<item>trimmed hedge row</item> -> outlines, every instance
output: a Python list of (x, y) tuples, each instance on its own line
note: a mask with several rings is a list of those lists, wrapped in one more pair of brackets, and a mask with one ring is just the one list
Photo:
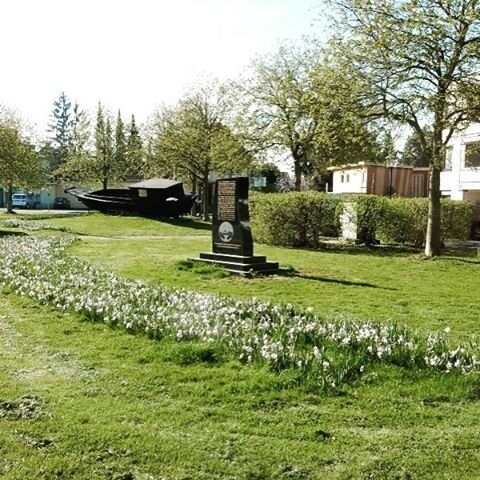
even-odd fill
[[(344, 199), (344, 202), (353, 201), (357, 218), (357, 225), (358, 239), (367, 243), (373, 243), (377, 241), (384, 243), (405, 243), (420, 247), (425, 244), (428, 213), (428, 198), (411, 198), (395, 197), (391, 198), (372, 195), (364, 195)], [(465, 201), (455, 201), (447, 199), (441, 199), (441, 229), (442, 241), (449, 239), (469, 239), (473, 212), (471, 204)]]
[[(317, 248), (320, 242), (320, 237), (329, 236), (340, 236), (340, 216), (344, 210), (344, 205), (351, 202), (354, 206), (353, 211), (356, 218), (358, 239), (366, 243), (373, 243), (377, 241), (384, 243), (406, 243), (421, 247), (425, 242), (428, 213), (428, 198), (419, 198), (385, 197), (370, 195), (351, 196), (342, 198), (319, 192), (296, 192), (280, 194), (252, 194), (250, 201), (251, 223), (256, 242), (272, 245)], [(472, 206), (467, 202), (442, 199), (442, 241), (448, 238), (465, 239), (469, 238), (472, 219)]]
[(250, 198), (250, 209), (252, 229), (256, 241), (271, 245), (303, 247), (318, 248), (320, 236), (330, 236), (335, 237), (339, 235), (339, 228), (337, 208), (340, 203), (340, 198), (320, 192), (290, 192), (292, 193), (252, 194)]

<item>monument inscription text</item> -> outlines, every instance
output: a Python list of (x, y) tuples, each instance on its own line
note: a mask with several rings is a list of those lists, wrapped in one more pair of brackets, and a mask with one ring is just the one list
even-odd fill
[(220, 221), (230, 221), (235, 222), (237, 218), (236, 211), (236, 203), (238, 199), (237, 195), (236, 182), (234, 181), (223, 181), (218, 183), (218, 189), (217, 193), (218, 197), (217, 206), (217, 219)]

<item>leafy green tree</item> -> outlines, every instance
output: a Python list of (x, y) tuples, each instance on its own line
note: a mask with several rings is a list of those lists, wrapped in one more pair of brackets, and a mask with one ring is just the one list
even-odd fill
[(253, 71), (248, 79), (243, 79), (235, 87), (239, 95), (236, 101), (239, 108), (238, 125), (250, 149), (254, 152), (271, 150), (277, 155), (286, 152), (294, 159), (295, 190), (300, 190), (302, 175), (311, 170), (311, 154), (318, 124), (308, 111), (309, 101), (313, 86), (311, 73), (317, 62), (317, 52), (308, 48), (304, 48), (291, 44), (283, 44), (276, 52), (254, 60)]
[(128, 129), (128, 134), (126, 154), (127, 174), (140, 176), (139, 175), (143, 174), (144, 168), (144, 151), (142, 141), (139, 130), (136, 124), (134, 115), (133, 114)]
[[(208, 192), (209, 180), (212, 173), (233, 175), (238, 174), (247, 170), (252, 161), (252, 157), (246, 150), (241, 141), (226, 124), (229, 110), (229, 105), (223, 88), (214, 82), (213, 84), (199, 87), (178, 103), (175, 108), (165, 109), (156, 116), (154, 138), (155, 146), (155, 157), (151, 159), (160, 171), (170, 169), (174, 177), (182, 176), (190, 179), (193, 185), (199, 184), (203, 192), (203, 203), (202, 207), (204, 219), (209, 220), (209, 203)], [(150, 165), (150, 172), (155, 169)]]
[[(151, 177), (176, 178), (176, 170), (173, 161), (165, 157), (165, 149), (166, 133), (170, 126), (178, 115), (175, 112), (175, 108), (163, 106), (156, 110), (145, 127), (145, 175)], [(195, 193), (197, 188), (193, 189)], [(192, 183), (196, 187), (195, 182)]]
[(0, 183), (7, 185), (7, 212), (12, 214), (12, 198), (14, 186), (19, 187), (36, 187), (41, 186), (45, 179), (44, 173), (40, 159), (34, 147), (27, 138), (23, 135), (19, 126), (14, 123), (6, 121), (0, 121)]
[(56, 170), (66, 161), (69, 151), (71, 140), (72, 111), (71, 108), (73, 106), (63, 91), (55, 101), (54, 100), (51, 116), (51, 121), (48, 127), (53, 136), (52, 141), (55, 148), (53, 156), (50, 161), (50, 169), (52, 172)]
[(273, 150), (277, 155), (287, 151), (294, 163), (295, 190), (300, 190), (302, 176), (326, 172), (326, 167), (330, 165), (372, 160), (376, 154), (375, 136), (367, 127), (367, 123), (351, 110), (351, 103), (347, 104), (345, 98), (351, 97), (355, 84), (351, 78), (346, 78), (343, 71), (330, 64), (328, 58), (318, 47), (307, 45), (283, 44), (276, 52), (256, 60), (252, 76), (237, 86), (240, 95), (237, 101), (240, 106), (239, 125), (252, 150)]
[(311, 71), (311, 89), (305, 97), (305, 110), (315, 123), (316, 127), (309, 147), (311, 161), (315, 169), (315, 176), (325, 176), (327, 166), (334, 165), (343, 165), (362, 161), (375, 163), (379, 161), (379, 151), (381, 147), (378, 141), (380, 128), (375, 124), (371, 122), (367, 111), (357, 97), (362, 92), (362, 85), (348, 71), (342, 64), (330, 56), (328, 50), (323, 52), (321, 60)]
[[(337, 45), (336, 54), (363, 85), (361, 101), (370, 108), (372, 116), (384, 117), (410, 126), (417, 134), (422, 152), (427, 156), (430, 169), (429, 182), (429, 208), (425, 252), (427, 256), (439, 255), (441, 250), (440, 209), (440, 177), (446, 145), (455, 131), (463, 126), (466, 121), (477, 118), (480, 111), (480, 87), (478, 73), (480, 69), (480, 0), (361, 0), (330, 0), (340, 13), (335, 20), (342, 41)], [(430, 146), (425, 133), (425, 124), (432, 127), (432, 140)]]
[(429, 159), (431, 156), (432, 134), (431, 130), (424, 128), (424, 132), (425, 144), (422, 146), (421, 140), (416, 132), (412, 132), (406, 140), (401, 157), (401, 163), (405, 165), (410, 165), (418, 167), (428, 167), (429, 163)]
[(253, 165), (250, 171), (250, 177), (265, 177), (266, 183), (265, 187), (257, 187), (251, 186), (251, 188), (259, 190), (265, 192), (276, 192), (276, 186), (277, 182), (281, 177), (282, 175), (277, 165), (270, 163), (262, 163), (257, 165)]
[(41, 144), (38, 150), (38, 154), (44, 170), (45, 172), (49, 172), (50, 167), (51, 163), (51, 160), (54, 156), (55, 152), (55, 148), (50, 140), (44, 140)]

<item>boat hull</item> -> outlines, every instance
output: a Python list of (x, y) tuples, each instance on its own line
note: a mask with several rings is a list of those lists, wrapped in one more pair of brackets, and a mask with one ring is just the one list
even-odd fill
[(90, 209), (109, 214), (132, 215), (137, 215), (158, 218), (176, 218), (182, 215), (190, 214), (197, 195), (185, 195), (179, 198), (175, 197), (161, 198), (135, 197), (128, 189), (117, 189), (88, 192), (76, 188), (72, 188), (67, 191), (75, 196)]

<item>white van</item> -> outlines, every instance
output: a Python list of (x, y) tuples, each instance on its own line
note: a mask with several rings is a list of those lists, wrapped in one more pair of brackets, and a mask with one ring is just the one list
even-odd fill
[(38, 195), (31, 194), (25, 193), (16, 193), (12, 195), (12, 208), (36, 208), (40, 204), (39, 200)]

